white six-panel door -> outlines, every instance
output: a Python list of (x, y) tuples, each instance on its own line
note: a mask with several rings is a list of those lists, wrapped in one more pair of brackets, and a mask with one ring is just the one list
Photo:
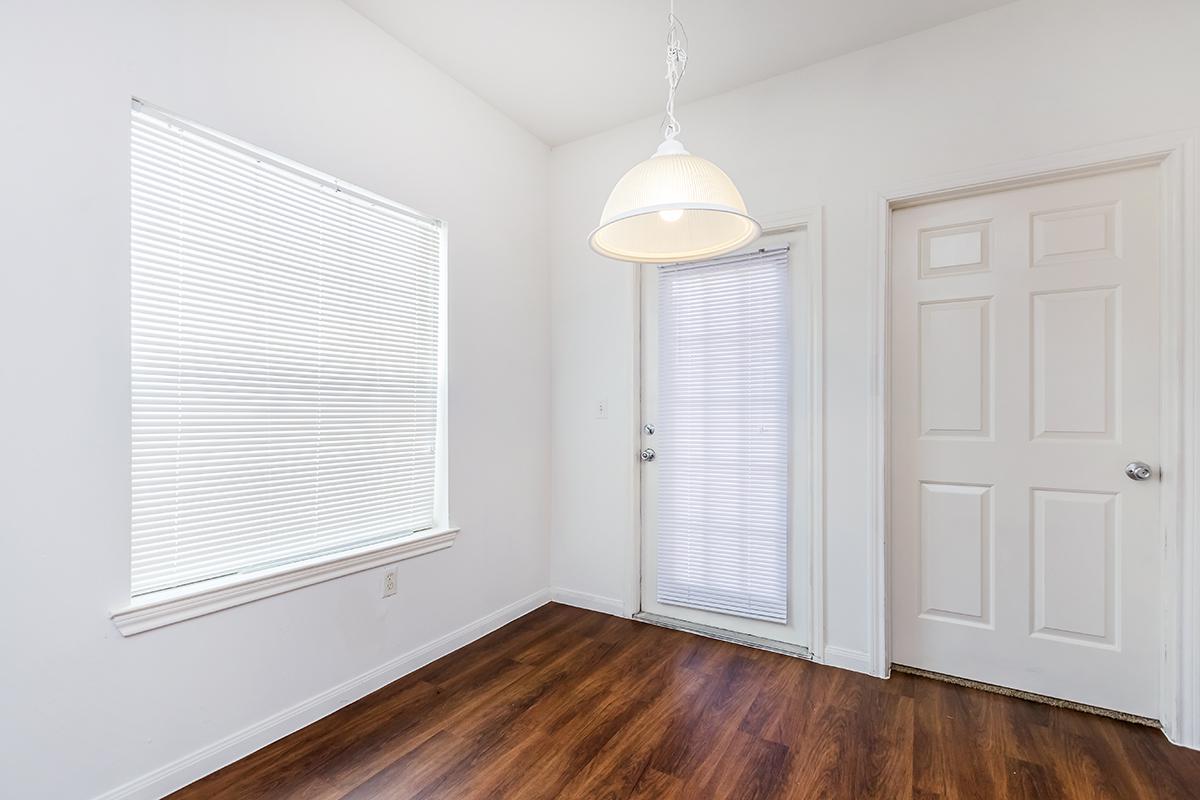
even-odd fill
[[(1161, 622), (1158, 454), (1160, 386), (1158, 178), (1148, 167), (897, 209), (892, 217), (891, 362), (891, 613), (893, 662), (1149, 717), (1157, 717)], [(1154, 473), (1142, 482), (1126, 477), (1126, 464), (1145, 461)]]

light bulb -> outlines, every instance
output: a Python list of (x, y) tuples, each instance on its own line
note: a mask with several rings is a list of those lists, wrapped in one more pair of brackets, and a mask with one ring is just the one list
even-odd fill
[(666, 209), (658, 212), (661, 219), (665, 222), (671, 223), (677, 221), (683, 216), (683, 209)]

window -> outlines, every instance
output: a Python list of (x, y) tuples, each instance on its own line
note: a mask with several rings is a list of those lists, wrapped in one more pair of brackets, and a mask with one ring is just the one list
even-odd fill
[(132, 595), (137, 596), (356, 550), (445, 525), (443, 379), (444, 224), (135, 101), (132, 113)]

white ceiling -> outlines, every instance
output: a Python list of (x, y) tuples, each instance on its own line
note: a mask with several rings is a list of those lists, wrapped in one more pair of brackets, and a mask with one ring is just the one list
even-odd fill
[[(348, 4), (550, 145), (562, 144), (654, 113), (665, 103), (664, 46), (667, 0), (345, 0)], [(1010, 0), (676, 0), (676, 13), (689, 34), (689, 65), (678, 96), (682, 102), (708, 96), (1004, 4)]]

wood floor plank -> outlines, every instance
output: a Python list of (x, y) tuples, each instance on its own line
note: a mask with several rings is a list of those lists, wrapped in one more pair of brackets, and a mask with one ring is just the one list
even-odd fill
[(342, 794), (342, 800), (381, 800), (385, 798), (414, 798), (423, 790), (440, 782), (455, 766), (468, 747), (463, 740), (446, 731), (439, 731), (349, 791)]
[(781, 787), (786, 778), (789, 751), (785, 745), (748, 735), (740, 731), (733, 731), (722, 753), (714, 759), (713, 768), (688, 781), (686, 797), (719, 797), (734, 800), (762, 800), (779, 796)]
[(775, 654), (555, 604), (550, 604), (172, 795), (175, 800), (234, 798), (238, 800), (494, 800), (829, 800), (835, 798), (902, 800), (1200, 798), (1200, 753), (1175, 747), (1153, 729), (908, 675), (884, 681)]
[(1065, 791), (1053, 771), (1039, 764), (1011, 757), (1007, 757), (1006, 762), (1005, 791), (1004, 796), (1013, 800), (1048, 800), (1065, 796)]
[(629, 796), (629, 800), (685, 800), (684, 787), (683, 782), (678, 778), (647, 768), (642, 773), (638, 782), (633, 788), (633, 792)]
[(884, 798), (907, 797), (911, 795), (913, 786), (913, 765), (911, 756), (914, 734), (913, 698), (898, 693), (873, 691), (866, 696), (856, 732), (850, 734), (857, 745), (855, 796)]
[(851, 774), (846, 761), (849, 732), (853, 725), (854, 711), (840, 704), (830, 704), (812, 709), (812, 723), (806, 727), (808, 734), (801, 743), (790, 748), (789, 774), (785, 783), (787, 800), (814, 800), (838, 797), (854, 797), (849, 778)]

